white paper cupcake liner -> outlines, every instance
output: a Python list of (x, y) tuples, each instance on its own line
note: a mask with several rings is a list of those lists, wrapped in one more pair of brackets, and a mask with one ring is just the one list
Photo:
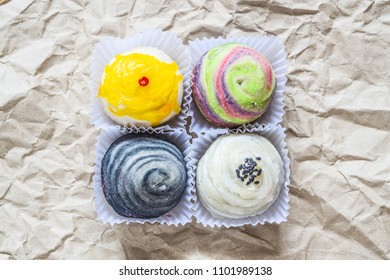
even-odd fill
[[(196, 221), (204, 226), (217, 227), (235, 227), (250, 224), (252, 225), (268, 223), (274, 223), (278, 224), (287, 220), (289, 205), (289, 201), (290, 165), (290, 159), (289, 159), (284, 130), (280, 125), (269, 125), (249, 128), (242, 128), (235, 131), (225, 130), (211, 130), (204, 133), (200, 134), (198, 138), (194, 139), (189, 156), (190, 158), (190, 165), (193, 171), (191, 174), (195, 180), (190, 181), (192, 190), (195, 194), (193, 199), (194, 203), (193, 209)], [(214, 141), (220, 136), (228, 133), (232, 134), (245, 133), (256, 133), (270, 140), (282, 157), (285, 176), (283, 186), (277, 199), (267, 210), (260, 214), (252, 217), (240, 219), (234, 219), (228, 218), (220, 219), (213, 217), (207, 209), (196, 196), (196, 168), (199, 160)]]
[[(96, 206), (97, 218), (104, 223), (108, 223), (112, 225), (122, 223), (155, 223), (179, 226), (179, 224), (183, 225), (191, 221), (193, 212), (191, 200), (192, 198), (191, 190), (193, 185), (193, 172), (192, 168), (189, 164), (190, 141), (190, 137), (186, 134), (184, 130), (178, 129), (169, 132), (159, 131), (155, 131), (151, 128), (140, 128), (130, 129), (118, 127), (110, 127), (99, 135), (97, 139), (96, 150), (96, 156), (93, 180), (94, 197)], [(187, 173), (187, 184), (182, 198), (178, 205), (170, 211), (160, 217), (147, 219), (135, 218), (129, 218), (118, 215), (107, 202), (104, 195), (101, 184), (101, 162), (106, 152), (113, 142), (120, 137), (128, 133), (135, 134), (142, 133), (152, 135), (161, 135), (174, 144), (182, 151), (186, 165)]]
[[(284, 114), (284, 96), (285, 86), (287, 79), (287, 61), (286, 54), (284, 50), (284, 46), (280, 39), (274, 36), (256, 36), (254, 37), (246, 36), (238, 37), (221, 38), (223, 37), (213, 38), (197, 39), (189, 42), (189, 52), (191, 56), (191, 69), (193, 69), (201, 57), (209, 50), (219, 45), (230, 42), (234, 42), (244, 44), (253, 48), (260, 52), (268, 59), (272, 66), (276, 76), (276, 90), (273, 98), (266, 112), (259, 118), (249, 124), (240, 126), (240, 128), (252, 128), (253, 125), (258, 126), (262, 124), (271, 124), (275, 125), (280, 123)], [(206, 120), (199, 110), (195, 102), (191, 102), (188, 114), (191, 118), (190, 130), (196, 133), (218, 128), (219, 127)], [(193, 72), (191, 73), (191, 87), (192, 85)]]
[[(183, 76), (183, 97), (181, 105), (181, 112), (169, 121), (153, 128), (153, 131), (162, 130), (168, 130), (185, 126), (188, 108), (191, 101), (191, 91), (190, 87), (191, 71), (189, 54), (187, 48), (182, 44), (182, 40), (176, 36), (173, 32), (167, 32), (159, 30), (149, 30), (124, 39), (112, 37), (107, 37), (100, 40), (95, 46), (92, 56), (91, 78), (92, 82), (92, 94), (90, 104), (90, 122), (98, 128), (105, 130), (112, 126), (120, 126), (109, 118), (104, 111), (100, 100), (97, 96), (101, 78), (105, 67), (116, 55), (123, 52), (134, 48), (143, 46), (156, 47), (164, 52), (177, 63)], [(131, 126), (130, 129), (137, 126)]]

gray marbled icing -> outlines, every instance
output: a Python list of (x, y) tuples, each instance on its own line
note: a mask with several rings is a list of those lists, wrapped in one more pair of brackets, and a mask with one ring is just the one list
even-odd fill
[(104, 194), (108, 202), (119, 215), (127, 217), (150, 218), (161, 216), (173, 208), (179, 203), (186, 185), (186, 172), (185, 163), (181, 151), (174, 145), (162, 139), (149, 136), (144, 136), (136, 137), (130, 134), (121, 137), (114, 142), (109, 148), (103, 158), (101, 170), (102, 186)]

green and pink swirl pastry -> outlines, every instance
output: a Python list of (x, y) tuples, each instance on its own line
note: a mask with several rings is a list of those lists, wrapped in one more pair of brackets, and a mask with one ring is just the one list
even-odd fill
[(271, 65), (267, 59), (254, 49), (244, 45), (236, 43), (227, 43), (213, 48), (203, 55), (194, 68), (193, 89), (194, 98), (201, 112), (207, 120), (219, 126), (226, 127), (234, 127), (251, 122), (260, 117), (266, 110), (271, 101), (275, 91), (276, 85), (275, 75)]

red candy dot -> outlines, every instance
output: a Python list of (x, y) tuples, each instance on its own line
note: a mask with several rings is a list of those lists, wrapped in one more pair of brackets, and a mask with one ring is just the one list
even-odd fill
[(147, 77), (143, 76), (142, 78), (138, 80), (140, 86), (144, 86), (143, 87), (148, 85), (149, 81)]

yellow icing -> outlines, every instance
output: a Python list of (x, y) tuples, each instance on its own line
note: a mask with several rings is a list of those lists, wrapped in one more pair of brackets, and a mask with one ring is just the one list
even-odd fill
[[(139, 53), (124, 54), (117, 55), (112, 63), (107, 65), (104, 70), (103, 78), (100, 86), (98, 96), (104, 98), (108, 103), (110, 112), (119, 117), (128, 116), (134, 119), (148, 121), (153, 126), (159, 125), (173, 110), (176, 114), (180, 112), (180, 105), (178, 99), (178, 95), (179, 85), (183, 78), (179, 71), (179, 67), (175, 62), (169, 63), (164, 62), (151, 55)], [(148, 81), (147, 85), (143, 85), (145, 81), (144, 76)]]

